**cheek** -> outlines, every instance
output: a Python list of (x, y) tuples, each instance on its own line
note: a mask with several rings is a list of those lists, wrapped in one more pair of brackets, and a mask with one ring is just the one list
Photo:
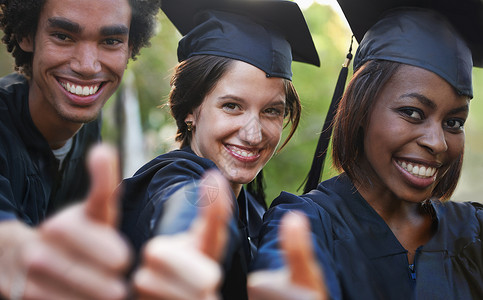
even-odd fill
[(448, 157), (450, 161), (457, 159), (464, 151), (465, 136), (463, 134), (459, 135), (448, 135), (446, 138), (446, 142), (448, 147), (448, 151), (447, 152), (449, 157)]
[(112, 73), (116, 74), (118, 77), (122, 77), (127, 66), (129, 55), (128, 51), (127, 50), (120, 51), (116, 54), (108, 53), (103, 53), (103, 54), (99, 56), (99, 60), (103, 66), (104, 66), (109, 69)]
[[(196, 127), (195, 134), (200, 139), (207, 141), (219, 140), (224, 138), (235, 131), (236, 125), (234, 121), (231, 121), (218, 115), (217, 116), (213, 115), (213, 118), (209, 118), (205, 117), (210, 114), (204, 114), (195, 120)], [(211, 144), (212, 142), (206, 143)]]
[[(64, 59), (64, 53), (57, 51), (52, 47), (36, 47), (33, 58), (33, 68), (35, 72), (42, 72), (47, 70), (51, 68), (59, 66)], [(52, 55), (49, 53), (56, 53), (56, 55)]]
[(270, 144), (276, 146), (279, 142), (281, 138), (283, 129), (283, 119), (281, 120), (262, 122), (263, 132), (266, 139), (267, 137), (269, 145)]

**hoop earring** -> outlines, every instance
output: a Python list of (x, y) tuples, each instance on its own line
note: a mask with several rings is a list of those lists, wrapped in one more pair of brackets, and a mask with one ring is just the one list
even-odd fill
[(187, 126), (187, 131), (191, 132), (193, 129), (193, 122), (191, 121), (187, 121), (185, 122)]

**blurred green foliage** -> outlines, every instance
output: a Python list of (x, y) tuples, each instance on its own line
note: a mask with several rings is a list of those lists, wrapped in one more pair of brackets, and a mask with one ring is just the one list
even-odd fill
[[(302, 100), (303, 107), (302, 120), (296, 133), (288, 145), (269, 162), (265, 169), (267, 200), (271, 201), (275, 197), (283, 190), (295, 193), (302, 193), (296, 190), (302, 183), (310, 167), (316, 144), (332, 95), (338, 75), (350, 44), (351, 32), (343, 19), (328, 6), (314, 4), (304, 12), (321, 60), (321, 68), (295, 62), (293, 66), (293, 82)], [(169, 81), (173, 67), (177, 64), (176, 49), (180, 35), (166, 17), (160, 13), (158, 33), (152, 40), (152, 46), (142, 50), (137, 60), (129, 63), (127, 72), (131, 72), (134, 76), (140, 103), (141, 118), (148, 160), (178, 146), (174, 143), (175, 125), (165, 104), (169, 91)], [(475, 98), (471, 103), (470, 117), (466, 124), (466, 154), (461, 181), (453, 198), (457, 200), (482, 201), (483, 187), (479, 179), (483, 172), (483, 131), (483, 98), (483, 79), (483, 69), (474, 69), (474, 82)], [(114, 119), (113, 100), (110, 100), (105, 106), (103, 135), (105, 140), (113, 141), (118, 135)], [(1, 46), (0, 51), (0, 77), (13, 71), (11, 56)], [(330, 155), (326, 161), (323, 179), (331, 177), (337, 172), (331, 170)]]

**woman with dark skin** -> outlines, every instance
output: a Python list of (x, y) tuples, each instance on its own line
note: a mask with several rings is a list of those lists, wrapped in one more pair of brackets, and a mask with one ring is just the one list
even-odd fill
[[(288, 242), (277, 238), (282, 216), (289, 211), (302, 211), (309, 219), (314, 250), (324, 274), (328, 295), (334, 299), (478, 299), (483, 295), (483, 257), (482, 238), (483, 210), (481, 205), (474, 203), (456, 203), (448, 200), (457, 185), (464, 152), (464, 124), (468, 116), (469, 104), (472, 94), (471, 72), (473, 63), (471, 49), (442, 14), (426, 9), (407, 8), (390, 11), (367, 32), (359, 47), (354, 63), (355, 73), (340, 103), (334, 124), (333, 157), (335, 165), (343, 174), (319, 184), (318, 188), (300, 197), (283, 192), (273, 203), (271, 208), (265, 215), (261, 234), (259, 251), (255, 263), (255, 270), (273, 269), (284, 265), (280, 244)], [(279, 281), (271, 281), (271, 291), (284, 284)], [(269, 272), (261, 275), (267, 279)], [(256, 287), (256, 280), (249, 285)]]

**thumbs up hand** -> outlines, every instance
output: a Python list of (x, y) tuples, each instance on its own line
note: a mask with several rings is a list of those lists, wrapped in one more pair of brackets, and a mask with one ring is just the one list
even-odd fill
[(118, 158), (116, 151), (108, 146), (104, 145), (93, 148), (91, 151), (87, 162), (91, 177), (91, 190), (85, 203), (86, 215), (92, 220), (112, 227), (116, 226), (119, 209), (118, 197), (116, 188), (120, 181), (120, 174)]
[[(140, 268), (136, 272), (134, 276), (134, 285), (139, 299), (219, 299), (218, 291), (222, 278), (222, 272), (219, 264), (223, 257), (227, 240), (228, 228), (228, 223), (232, 214), (231, 203), (232, 191), (225, 178), (217, 171), (208, 171), (200, 182), (199, 197), (210, 196), (209, 205), (197, 208), (201, 211), (187, 232), (171, 235), (161, 235), (149, 240), (143, 252), (143, 261)], [(215, 192), (209, 190), (215, 188)]]
[(29, 228), (17, 221), (0, 224), (3, 242), (6, 237), (10, 246), (2, 260), (9, 257), (9, 263), (5, 268), (2, 261), (2, 270), (9, 274), (11, 281), (9, 290), (5, 296), (16, 299), (124, 299), (127, 295), (127, 286), (123, 280), (130, 261), (130, 249), (118, 233), (114, 226), (118, 211), (117, 197), (113, 192), (119, 181), (117, 154), (108, 146), (96, 146), (90, 154), (88, 165), (91, 176), (92, 188), (88, 197), (84, 202), (67, 208), (44, 222), (37, 228)]
[(314, 256), (310, 236), (310, 228), (306, 217), (300, 213), (294, 212), (289, 212), (282, 218), (279, 232), (281, 248), (283, 249), (286, 265), (284, 269), (272, 271), (257, 271), (250, 274), (248, 278), (248, 288), (249, 298), (254, 300), (269, 299), (280, 299), (284, 300), (295, 299), (303, 299), (324, 300), (329, 298), (324, 281), (323, 276), (318, 263)]

